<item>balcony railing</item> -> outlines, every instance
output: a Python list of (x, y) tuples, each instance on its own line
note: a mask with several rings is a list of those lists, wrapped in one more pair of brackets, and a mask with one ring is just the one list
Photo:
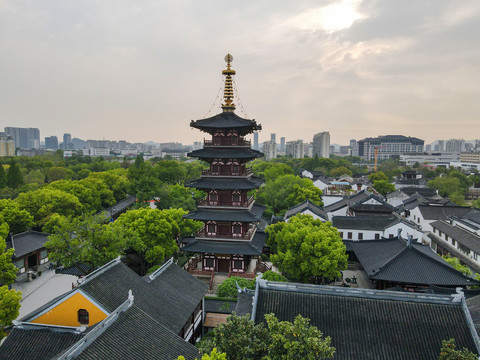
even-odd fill
[(250, 206), (254, 201), (254, 196), (250, 196), (244, 201), (235, 202), (233, 201), (224, 202), (208, 200), (208, 196), (199, 201), (198, 204), (199, 207), (206, 206), (222, 207), (243, 208), (249, 208)]
[(233, 146), (250, 147), (251, 145), (251, 141), (240, 139), (233, 140), (232, 138), (226, 137), (226, 138), (210, 140), (204, 140), (204, 146), (208, 147), (221, 146)]
[(230, 169), (228, 170), (213, 171), (210, 169), (206, 169), (202, 170), (202, 175), (213, 176), (243, 176), (247, 177), (248, 176), (253, 175), (253, 171), (250, 167), (245, 169), (239, 169), (241, 170), (235, 172)]
[(197, 238), (209, 239), (224, 240), (251, 240), (256, 231), (256, 227), (251, 228), (244, 234), (231, 234), (233, 233), (225, 234), (220, 234), (216, 233), (214, 234), (206, 233), (205, 228), (204, 226), (197, 234)]

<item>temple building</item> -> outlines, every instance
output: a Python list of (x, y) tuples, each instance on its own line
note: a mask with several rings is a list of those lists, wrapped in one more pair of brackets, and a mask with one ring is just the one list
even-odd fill
[(190, 126), (211, 135), (211, 139), (204, 140), (204, 147), (187, 154), (209, 163), (210, 167), (202, 172), (201, 178), (186, 185), (207, 192), (206, 197), (198, 202), (198, 209), (188, 214), (184, 218), (201, 221), (205, 224), (196, 237), (184, 239), (182, 251), (201, 254), (201, 266), (203, 271), (212, 271), (238, 273), (245, 273), (252, 258), (261, 256), (265, 240), (265, 233), (259, 229), (259, 223), (265, 207), (255, 204), (253, 193), (264, 181), (254, 176), (251, 169), (246, 167), (246, 163), (254, 159), (263, 157), (262, 153), (251, 148), (251, 143), (245, 139), (245, 136), (261, 129), (261, 125), (252, 120), (243, 118), (235, 114), (234, 94), (232, 77), (236, 73), (231, 67), (232, 57), (229, 53), (225, 58), (227, 69), (222, 71), (225, 79), (223, 111), (212, 117), (191, 122)]

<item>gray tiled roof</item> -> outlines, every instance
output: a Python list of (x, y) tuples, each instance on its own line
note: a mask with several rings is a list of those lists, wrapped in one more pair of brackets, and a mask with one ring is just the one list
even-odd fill
[(461, 216), (467, 213), (472, 211), (472, 208), (459, 206), (441, 206), (419, 205), (418, 207), (422, 215), (425, 220), (444, 220), (449, 219), (450, 216)]
[(258, 222), (265, 209), (263, 205), (254, 204), (250, 210), (232, 210), (210, 209), (198, 209), (191, 212), (185, 215), (184, 218), (189, 219), (204, 221), (210, 220), (223, 221), (230, 221), (253, 222)]
[[(422, 293), (422, 298), (410, 299), (413, 294), (396, 292), (300, 285), (303, 289), (294, 290), (290, 283), (290, 290), (260, 288), (256, 308), (255, 322), (262, 322), (266, 313), (274, 313), (280, 320), (293, 321), (298, 314), (310, 319), (310, 323), (332, 339), (332, 345), (336, 348), (335, 359), (341, 360), (346, 359), (380, 359), (384, 360), (417, 359), (425, 360), (438, 358), (443, 339), (455, 338), (458, 348), (465, 347), (472, 351), (477, 352), (469, 324), (463, 310), (461, 303), (453, 303), (450, 296), (443, 298)], [(443, 300), (437, 302), (434, 298)]]
[(332, 225), (338, 229), (372, 230), (382, 231), (389, 227), (401, 222), (401, 221), (398, 217), (391, 215), (393, 216), (334, 216), (332, 219)]
[(210, 118), (193, 121), (192, 119), (190, 126), (204, 131), (212, 131), (218, 129), (242, 129), (249, 132), (256, 130), (261, 130), (261, 125), (256, 123), (256, 121), (248, 119), (242, 118), (233, 112), (222, 112)]
[(58, 332), (51, 329), (29, 330), (25, 330), (18, 328), (14, 328), (7, 337), (0, 347), (0, 358), (6, 360), (18, 360), (22, 359), (39, 360), (50, 359), (68, 348), (84, 336), (70, 332)]
[(239, 159), (249, 159), (260, 158), (265, 155), (259, 151), (248, 148), (203, 148), (201, 149), (195, 150), (187, 154), (188, 157), (197, 157), (201, 159)]
[(372, 194), (368, 192), (364, 190), (363, 190), (351, 196), (343, 198), (343, 199), (328, 206), (324, 207), (325, 212), (332, 212), (340, 209), (346, 206), (350, 206), (353, 204), (363, 200), (367, 198)]
[[(44, 244), (48, 239), (49, 234), (30, 230), (14, 235), (13, 236), (13, 243), (12, 247), (15, 249), (14, 258), (18, 258), (23, 256), (27, 254), (44, 248)], [(11, 243), (9, 241), (9, 246)]]
[(311, 212), (324, 219), (328, 219), (328, 217), (326, 213), (323, 208), (313, 203), (307, 199), (307, 200), (295, 206), (290, 208), (285, 212), (284, 219), (287, 219), (293, 216), (303, 212), (307, 210), (310, 210)]
[(429, 247), (425, 245), (414, 243), (409, 247), (405, 241), (397, 238), (390, 239), (349, 242), (359, 261), (371, 279), (393, 282), (424, 285), (459, 286), (480, 285), (479, 282), (464, 275), (449, 265)]
[(265, 233), (257, 230), (251, 242), (241, 242), (210, 240), (202, 240), (196, 239), (190, 242), (180, 249), (183, 251), (188, 252), (208, 253), (229, 254), (256, 255), (260, 255), (262, 254), (266, 236)]
[(191, 187), (201, 189), (207, 189), (228, 190), (232, 189), (237, 190), (246, 190), (257, 189), (263, 184), (264, 180), (254, 176), (249, 177), (251, 178), (240, 179), (232, 178), (215, 178), (203, 177), (197, 180), (191, 182), (185, 185), (187, 187)]
[(134, 305), (129, 309), (120, 315), (107, 330), (103, 333), (76, 358), (82, 360), (95, 360), (100, 359), (104, 360), (129, 359), (157, 359), (176, 360), (181, 354), (187, 359), (194, 359), (198, 357), (198, 349), (193, 345), (185, 341), (180, 337), (167, 329), (160, 323), (139, 308)]
[(444, 233), (469, 249), (472, 250), (478, 254), (480, 254), (480, 236), (476, 235), (457, 226), (453, 226), (443, 221), (436, 221), (431, 224), (432, 227), (437, 229)]

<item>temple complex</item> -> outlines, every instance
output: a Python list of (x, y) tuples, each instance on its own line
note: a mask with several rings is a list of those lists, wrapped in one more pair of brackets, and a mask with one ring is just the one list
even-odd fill
[(258, 226), (265, 207), (255, 204), (253, 193), (264, 181), (254, 176), (251, 169), (246, 166), (247, 162), (264, 156), (261, 152), (251, 149), (251, 142), (246, 140), (245, 136), (261, 129), (261, 125), (254, 120), (243, 118), (235, 114), (233, 78), (235, 71), (231, 67), (232, 57), (229, 53), (225, 58), (227, 69), (221, 72), (225, 76), (224, 97), (224, 104), (222, 104), (222, 112), (212, 117), (191, 122), (190, 126), (211, 135), (210, 139), (204, 140), (204, 148), (190, 152), (188, 156), (197, 158), (208, 163), (210, 167), (203, 171), (201, 178), (186, 185), (208, 193), (197, 205), (198, 209), (188, 214), (184, 218), (202, 221), (204, 225), (195, 238), (184, 238), (182, 250), (186, 252), (200, 253), (202, 270), (207, 271), (227, 272), (240, 274), (246, 272), (252, 258), (261, 256), (265, 240), (265, 234)]

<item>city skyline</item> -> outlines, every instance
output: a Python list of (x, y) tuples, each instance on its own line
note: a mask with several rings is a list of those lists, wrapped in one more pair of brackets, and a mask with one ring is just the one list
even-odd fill
[[(221, 2), (200, 3), (189, 1), (174, 4), (145, 1), (140, 4), (126, 2), (22, 3), (7, 0), (0, 8), (0, 52), (3, 62), (0, 72), (4, 86), (0, 88), (0, 111), (2, 126), (39, 127), (43, 137), (68, 133), (77, 138), (114, 139), (141, 142), (150, 141), (191, 143), (200, 139), (188, 126), (190, 121), (207, 114), (221, 85), (219, 69), (224, 68), (223, 56), (229, 51), (234, 58), (236, 88), (249, 118), (255, 119), (263, 125), (259, 141), (267, 140), (270, 133), (310, 141), (317, 132), (329, 131), (332, 144), (347, 144), (350, 139), (391, 134), (419, 137), (430, 143), (436, 139), (463, 138), (478, 122), (480, 88), (475, 80), (480, 74), (477, 64), (480, 47), (475, 37), (480, 27), (480, 4), (473, 1), (456, 2), (452, 1), (401, 2), (389, 1), (346, 1), (240, 3), (234, 6)], [(237, 106), (237, 114), (243, 117), (242, 106)], [(208, 116), (220, 111), (218, 106)]]

